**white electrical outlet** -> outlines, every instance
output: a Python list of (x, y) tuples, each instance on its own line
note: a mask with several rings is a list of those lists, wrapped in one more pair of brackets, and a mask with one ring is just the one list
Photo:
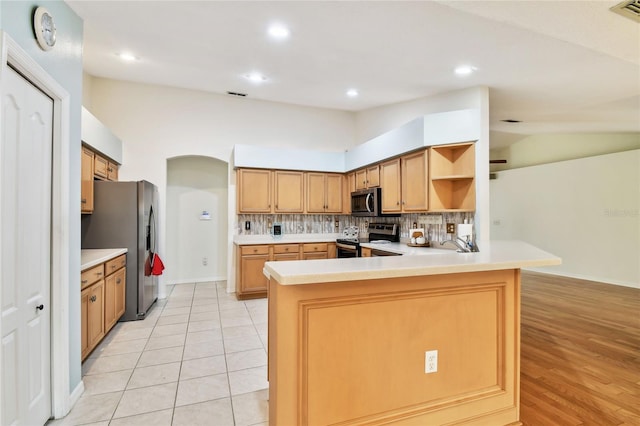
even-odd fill
[(425, 372), (426, 374), (433, 373), (437, 372), (438, 366), (438, 351), (436, 350), (425, 351)]
[(207, 266), (208, 262), (208, 258), (207, 257), (203, 257), (202, 260), (202, 264), (203, 266)]
[(442, 225), (443, 223), (443, 216), (441, 215), (433, 215), (429, 214), (431, 215), (427, 215), (424, 221), (424, 223), (434, 225)]

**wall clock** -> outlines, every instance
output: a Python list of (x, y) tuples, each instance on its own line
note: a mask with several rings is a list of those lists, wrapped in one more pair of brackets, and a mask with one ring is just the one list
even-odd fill
[(33, 26), (37, 41), (40, 47), (44, 50), (49, 50), (56, 44), (56, 29), (53, 17), (45, 7), (39, 6), (34, 13), (34, 19)]

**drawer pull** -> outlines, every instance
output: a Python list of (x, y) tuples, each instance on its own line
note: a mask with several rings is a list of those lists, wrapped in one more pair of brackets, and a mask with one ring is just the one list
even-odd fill
[(81, 284), (86, 284), (88, 281), (89, 280), (81, 280)]
[(97, 271), (96, 276), (98, 276), (98, 277), (103, 275), (103, 273), (102, 272), (98, 272)]
[(111, 268), (112, 270), (116, 268), (118, 266), (116, 265), (111, 265)]

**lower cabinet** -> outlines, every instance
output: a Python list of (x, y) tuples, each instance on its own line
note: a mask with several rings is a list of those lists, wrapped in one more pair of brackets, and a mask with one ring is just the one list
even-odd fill
[(126, 268), (122, 268), (105, 279), (105, 330), (110, 330), (124, 313), (125, 309), (125, 296), (126, 286), (125, 282), (126, 278)]
[(263, 272), (264, 264), (268, 261), (306, 260), (336, 258), (336, 243), (314, 243), (312, 244), (282, 244), (260, 245), (245, 245), (237, 247), (236, 270), (236, 298), (241, 299), (262, 298), (267, 296), (268, 281)]
[(81, 322), (82, 334), (81, 343), (82, 341), (82, 359), (84, 359), (105, 335), (104, 320), (104, 280), (100, 280), (81, 292), (81, 306), (82, 318)]
[(125, 311), (126, 279), (126, 255), (122, 255), (111, 260), (83, 271), (81, 275), (82, 290), (81, 295), (81, 357), (83, 361), (112, 328)]
[(238, 284), (237, 293), (237, 298), (241, 299), (258, 298), (266, 296), (268, 282), (262, 271), (265, 263), (270, 260), (270, 246), (266, 245), (259, 245), (257, 246), (240, 246), (238, 252), (238, 267), (237, 280)]

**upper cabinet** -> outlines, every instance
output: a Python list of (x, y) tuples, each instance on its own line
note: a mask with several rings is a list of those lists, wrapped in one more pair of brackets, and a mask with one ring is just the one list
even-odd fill
[(90, 147), (83, 145), (82, 148), (81, 174), (81, 213), (89, 214), (93, 212), (93, 180), (103, 180), (118, 181), (118, 164), (93, 151)]
[(380, 185), (380, 169), (378, 164), (371, 166), (355, 171), (355, 189), (358, 190), (381, 186)]
[(300, 172), (257, 169), (237, 169), (237, 198), (238, 202), (237, 209), (238, 213), (304, 213), (304, 173)]
[(382, 211), (386, 213), (398, 213), (425, 212), (429, 209), (428, 198), (428, 150), (423, 150), (384, 162), (380, 166), (380, 185), (382, 189)]
[(350, 194), (361, 189), (380, 186), (382, 190), (382, 212), (392, 214), (424, 212), (475, 211), (475, 142), (468, 142), (423, 148), (346, 174), (258, 169), (237, 169), (237, 187), (238, 213), (319, 213), (350, 214)]
[(91, 213), (93, 210), (93, 187), (94, 165), (94, 153), (90, 150), (84, 147), (82, 148), (81, 169), (81, 213)]
[(237, 209), (239, 213), (272, 213), (271, 203), (272, 171), (260, 169), (237, 169), (237, 198), (238, 202)]
[(429, 210), (428, 183), (428, 150), (424, 150), (401, 157), (402, 209), (403, 212), (421, 212)]
[(435, 146), (430, 148), (430, 182), (429, 191), (431, 206), (430, 211), (475, 211), (475, 143), (463, 143), (447, 145)]
[(306, 189), (307, 196), (306, 200), (306, 213), (343, 213), (343, 175), (332, 173), (326, 173), (306, 172), (306, 179), (307, 184)]
[(402, 209), (401, 202), (402, 202), (401, 193), (401, 182), (400, 159), (396, 158), (382, 163), (380, 166), (380, 177), (382, 201), (382, 211), (386, 213), (400, 213)]
[(274, 173), (274, 213), (303, 213), (304, 209), (304, 173), (296, 171), (286, 171), (276, 170)]

